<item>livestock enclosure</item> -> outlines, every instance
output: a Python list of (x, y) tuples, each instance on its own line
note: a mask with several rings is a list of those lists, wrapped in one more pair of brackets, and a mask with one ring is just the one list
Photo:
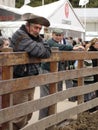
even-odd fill
[[(53, 51), (50, 58), (46, 59), (34, 58), (29, 58), (27, 53), (23, 52), (13, 52), (11, 48), (7, 48), (2, 50), (0, 54), (0, 66), (2, 69), (2, 79), (0, 82), (0, 96), (2, 96), (2, 109), (0, 109), (0, 124), (2, 124), (2, 130), (13, 130), (13, 126), (11, 122), (13, 120), (17, 118), (28, 114), (39, 110), (48, 106), (49, 106), (49, 116), (27, 126), (21, 129), (22, 130), (45, 130), (45, 128), (52, 129), (57, 124), (62, 121), (75, 115), (79, 115), (81, 113), (98, 105), (98, 97), (96, 97), (90, 101), (84, 102), (84, 94), (92, 92), (98, 91), (98, 82), (92, 84), (86, 85), (84, 83), (84, 77), (98, 74), (98, 66), (90, 68), (86, 68), (83, 66), (84, 60), (87, 60), (98, 59), (98, 52), (77, 51), (70, 51), (72, 52), (66, 51)], [(43, 62), (50, 62), (50, 68), (51, 72), (46, 74), (41, 74), (34, 76), (30, 76), (19, 78), (13, 78), (13, 67), (14, 65), (34, 63), (41, 63)], [(22, 103), (21, 104), (13, 105), (13, 93), (20, 91), (26, 91), (36, 87), (44, 85), (49, 83), (50, 87), (50, 95), (37, 99)], [(78, 96), (77, 106), (70, 108), (70, 109), (59, 112), (57, 112), (57, 103), (74, 96)], [(58, 93), (56, 88), (57, 82), (70, 79), (75, 79), (77, 78), (78, 80), (78, 87), (73, 87), (59, 92)], [(63, 71), (58, 71), (58, 61), (65, 61), (74, 60), (78, 60), (78, 68), (76, 69), (67, 70)]]

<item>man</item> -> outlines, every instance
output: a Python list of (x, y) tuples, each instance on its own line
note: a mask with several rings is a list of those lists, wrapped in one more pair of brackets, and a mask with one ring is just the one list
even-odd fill
[(74, 46), (73, 48), (73, 46), (68, 44), (69, 43), (65, 44), (59, 44), (57, 43), (62, 43), (62, 41), (64, 37), (64, 31), (61, 29), (54, 29), (52, 32), (52, 39), (51, 37), (48, 41), (49, 46), (52, 47), (58, 47), (58, 49), (64, 51), (64, 50), (67, 51), (75, 50), (82, 49), (84, 50), (84, 47), (83, 46), (79, 46), (78, 48), (78, 46)]
[[(93, 38), (89, 43), (87, 46), (88, 46), (88, 51), (98, 51), (98, 38)], [(94, 67), (98, 66), (98, 59), (92, 59), (92, 66)], [(94, 76), (94, 82), (98, 82), (98, 74), (97, 74), (95, 75)], [(98, 97), (98, 90), (94, 93), (96, 93), (96, 97)], [(97, 108), (98, 110), (98, 107)]]
[[(58, 50), (63, 51), (68, 51), (82, 49), (84, 50), (84, 47), (82, 46), (74, 47), (70, 45), (66, 44), (62, 44), (62, 40), (64, 37), (64, 33), (62, 29), (54, 29), (52, 33), (52, 38), (50, 38), (47, 42), (51, 48), (54, 47), (58, 47)], [(41, 90), (41, 97), (49, 95), (49, 85), (45, 85), (40, 88)], [(42, 109), (39, 114), (39, 119), (44, 118), (46, 116), (48, 116), (48, 108), (44, 108), (46, 109)], [(42, 69), (43, 73), (46, 73), (50, 71), (50, 64), (48, 63), (43, 63), (42, 65)], [(58, 85), (58, 91), (61, 91), (62, 89), (62, 85), (61, 84), (63, 83), (59, 82)], [(58, 69), (61, 70), (61, 68)], [(63, 66), (58, 66), (61, 67)]]
[[(33, 57), (46, 58), (50, 57), (51, 51), (49, 47), (46, 43), (44, 43), (42, 38), (41, 38), (39, 34), (42, 28), (42, 26), (47, 26), (47, 28), (50, 24), (48, 20), (43, 17), (41, 17), (34, 15), (29, 14), (26, 16), (24, 16), (24, 20), (28, 21), (26, 23), (26, 24), (21, 26), (13, 35), (11, 39), (11, 46), (15, 52), (23, 51), (27, 52), (31, 59)], [(35, 64), (29, 63), (31, 64), (19, 65), (15, 66), (14, 69), (14, 78), (17, 78), (27, 76), (40, 74), (39, 73), (40, 64)], [(26, 92), (22, 91), (23, 92), (17, 92), (14, 94), (13, 95), (13, 103), (14, 105), (28, 101), (33, 99), (34, 93), (34, 87), (31, 91), (31, 89)], [(28, 114), (27, 116), (24, 116), (14, 120), (13, 121), (14, 130), (18, 130), (25, 126), (27, 124), (30, 119), (32, 114)]]
[(8, 48), (10, 44), (10, 40), (6, 38), (1, 36), (0, 39), (0, 50), (3, 48)]

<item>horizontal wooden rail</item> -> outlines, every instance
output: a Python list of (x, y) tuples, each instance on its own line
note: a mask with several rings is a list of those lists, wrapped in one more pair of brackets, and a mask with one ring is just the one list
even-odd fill
[[(16, 118), (27, 115), (27, 114), (32, 113), (41, 109), (49, 106), (50, 107), (50, 111), (49, 115), (50, 116), (43, 119), (31, 124), (31, 125), (21, 129), (22, 130), (40, 130), (40, 128), (43, 130), (46, 128), (50, 127), (64, 120), (91, 108), (96, 107), (98, 104), (98, 98), (93, 99), (90, 101), (84, 103), (81, 97), (82, 96), (91, 92), (95, 92), (98, 91), (98, 82), (92, 84), (86, 85), (84, 85), (83, 78), (87, 76), (98, 75), (98, 65), (95, 67), (89, 68), (85, 68), (83, 65), (84, 60), (87, 60), (98, 59), (98, 52), (77, 51), (53, 51), (50, 58), (45, 59), (35, 58), (33, 57), (29, 58), (28, 54), (24, 52), (1, 52), (0, 55), (0, 67), (2, 67), (3, 73), (3, 80), (0, 81), (0, 96), (5, 97), (6, 94), (9, 98), (10, 96), (10, 101), (8, 101), (8, 105), (7, 107), (5, 103), (6, 108), (4, 108), (0, 109), (0, 124), (4, 124), (7, 123), (7, 125)], [(12, 76), (13, 70), (13, 66), (16, 65), (21, 64), (38, 63), (42, 63), (44, 62), (50, 62), (50, 72), (46, 74), (41, 74), (34, 76), (30, 76), (19, 78), (13, 78)], [(15, 93), (19, 91), (26, 91), (39, 86), (40, 88), (41, 86), (46, 84), (50, 84), (50, 95), (44, 97), (39, 99), (33, 100), (15, 105), (13, 105), (11, 98), (11, 96)], [(57, 103), (69, 98), (75, 96), (80, 97), (78, 104), (74, 107), (67, 110), (61, 111), (63, 112), (58, 112), (56, 111)], [(58, 61), (68, 61), (71, 60), (76, 60), (79, 62), (78, 67), (80, 68), (71, 70), (57, 71), (58, 67), (57, 65)], [(77, 87), (69, 88), (69, 89), (58, 92), (57, 92), (56, 88), (56, 84), (57, 82), (67, 80), (71, 80), (77, 79), (78, 85)], [(8, 128), (7, 130), (14, 130), (9, 128)], [(9, 75), (10, 79), (4, 77), (8, 77)], [(1, 130), (5, 130), (4, 128)]]
[(32, 129), (36, 130), (40, 130), (41, 129), (39, 128), (44, 129), (48, 127), (52, 126), (59, 123), (60, 122), (66, 120), (64, 119), (68, 119), (72, 117), (73, 117), (73, 116), (78, 114), (91, 108), (96, 106), (97, 103), (98, 105), (98, 98), (96, 98), (92, 100), (85, 103), (83, 103), (77, 106), (70, 108), (67, 110), (60, 112), (56, 114), (54, 114), (42, 120), (40, 120), (37, 122), (26, 127), (27, 128), (23, 128), (20, 130), (34, 130)]
[[(6, 108), (0, 111), (0, 123), (4, 123), (5, 121), (9, 121), (15, 118), (23, 116), (30, 113), (46, 107), (49, 106), (50, 106), (56, 103), (64, 100), (70, 97), (76, 96), (80, 96), (78, 95), (89, 93), (94, 91), (98, 89), (98, 83), (94, 83), (96, 84), (85, 85), (84, 87), (76, 87), (61, 91), (61, 92), (56, 93), (49, 96), (44, 97), (33, 101), (30, 101), (16, 105)], [(20, 112), (21, 110), (21, 114)], [(97, 104), (96, 105), (97, 107)]]
[[(48, 77), (47, 74), (42, 74), (35, 76), (23, 77), (25, 78), (12, 79), (8, 80), (0, 81), (0, 95), (1, 95), (14, 92), (22, 90), (28, 89), (39, 86), (49, 83), (52, 83), (64, 80), (72, 79), (82, 77), (93, 75), (98, 73), (98, 67), (94, 67), (93, 69), (91, 68), (85, 68), (73, 70), (60, 71), (58, 72), (48, 73)], [(17, 87), (20, 86), (22, 87)]]
[(33, 63), (48, 62), (58, 61), (67, 60), (65, 61), (72, 60), (78, 60), (93, 59), (97, 59), (98, 57), (98, 52), (94, 52), (80, 51), (70, 51), (72, 52), (68, 51), (67, 52), (65, 51), (60, 51), (58, 52), (53, 52), (50, 58), (45, 59), (35, 58), (33, 57), (29, 58), (27, 54), (28, 53), (22, 52), (1, 52), (0, 57), (0, 66), (9, 66), (19, 64)]

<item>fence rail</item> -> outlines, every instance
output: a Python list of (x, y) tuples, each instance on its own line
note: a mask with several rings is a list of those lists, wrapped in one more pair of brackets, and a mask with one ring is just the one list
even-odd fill
[[(96, 106), (97, 106), (98, 102), (98, 98), (97, 97), (89, 101), (85, 102), (84, 103), (83, 96), (84, 94), (96, 91), (98, 90), (98, 82), (92, 84), (86, 85), (84, 85), (83, 78), (84, 77), (98, 74), (98, 66), (90, 68), (85, 68), (83, 65), (84, 60), (87, 60), (98, 59), (98, 52), (75, 51), (70, 52), (58, 51), (53, 51), (51, 57), (47, 59), (33, 58), (29, 58), (26, 52), (12, 52), (11, 48), (7, 49), (0, 53), (0, 66), (2, 69), (2, 79), (0, 82), (0, 94), (2, 97), (2, 108), (0, 111), (0, 124), (4, 124), (2, 126), (2, 130), (13, 130), (13, 127), (10, 125), (12, 120), (14, 120), (14, 119), (28, 114), (39, 110), (48, 106), (50, 107), (50, 116), (49, 116), (34, 123), (33, 123), (26, 127), (21, 129), (22, 130), (41, 130), (39, 129), (44, 130), (49, 127), (53, 126), (62, 121), (73, 116), (81, 113), (87, 110)], [(50, 62), (50, 73), (44, 74), (40, 74), (35, 76), (31, 76), (20, 78), (13, 78), (13, 65), (31, 63), (41, 63), (43, 62)], [(29, 90), (38, 86), (40, 87), (46, 84), (50, 84), (50, 91), (51, 95), (43, 97), (39, 99), (35, 99), (30, 101), (15, 105), (13, 105), (13, 102), (12, 97), (13, 93), (20, 91), (25, 91)], [(77, 106), (70, 108), (70, 109), (59, 112), (57, 112), (57, 103), (74, 96), (78, 96), (78, 101)], [(56, 83), (63, 80), (73, 79), (77, 78), (78, 80), (78, 86), (76, 87), (65, 90), (58, 92), (56, 90)], [(78, 60), (78, 68), (76, 69), (61, 71), (57, 71), (58, 69), (57, 65), (59, 60), (60, 61), (65, 61), (72, 60)]]

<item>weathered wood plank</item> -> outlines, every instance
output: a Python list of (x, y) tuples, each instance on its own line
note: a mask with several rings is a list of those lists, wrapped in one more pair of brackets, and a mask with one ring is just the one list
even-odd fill
[[(85, 68), (74, 70), (59, 71), (59, 72), (48, 73), (48, 75), (46, 74), (42, 74), (35, 76), (24, 77), (24, 78), (13, 79), (2, 81), (0, 81), (0, 95), (1, 95), (14, 92), (17, 91), (23, 90), (31, 88), (38, 86), (44, 85), (44, 84), (57, 82), (63, 80), (78, 78), (78, 77), (91, 75), (98, 74), (98, 67), (94, 67), (93, 69), (91, 68)], [(20, 86), (22, 87), (19, 87)]]
[(84, 52), (80, 51), (70, 51), (72, 52), (68, 51), (57, 51), (59, 52), (54, 52), (52, 53), (50, 58), (45, 59), (35, 58), (34, 57), (30, 58), (29, 58), (27, 53), (23, 52), (1, 52), (0, 55), (0, 66), (7, 66), (19, 64), (33, 63), (48, 62), (58, 61), (65, 60), (78, 60), (93, 59), (97, 59), (98, 57), (98, 52), (90, 52), (82, 51)]
[[(11, 66), (3, 66), (2, 69), (2, 80), (12, 79), (13, 77), (13, 67)], [(1, 105), (2, 109), (10, 106), (11, 104), (12, 106), (12, 95), (10, 94), (4, 94), (6, 95), (2, 95), (2, 107)], [(6, 130), (10, 129), (11, 130), (12, 126), (11, 122), (7, 122), (7, 123), (2, 124), (2, 130)], [(12, 48), (4, 48), (3, 47), (2, 52), (12, 52), (13, 51)]]
[(30, 125), (26, 127), (21, 129), (22, 130), (40, 130), (41, 128), (44, 129), (51, 126), (56, 124), (66, 119), (68, 119), (75, 115), (76, 115), (91, 108), (96, 106), (97, 103), (98, 105), (98, 98), (94, 99), (85, 103), (83, 103), (77, 106), (73, 107), (69, 109), (56, 114), (54, 114), (44, 119), (40, 120), (36, 123)]
[[(38, 76), (33, 76), (16, 79), (12, 79), (8, 80), (0, 81), (0, 95), (6, 94), (10, 94), (17, 91), (26, 90), (34, 87), (39, 86), (46, 84), (54, 84), (62, 80), (72, 79), (77, 78), (98, 74), (98, 67), (94, 67), (96, 68), (85, 68), (74, 70), (69, 70), (58, 72), (53, 72), (54, 70), (52, 71), (53, 73), (37, 75)], [(84, 84), (80, 84), (80, 86), (75, 88), (68, 89), (58, 93), (55, 93), (49, 96), (36, 100), (27, 102), (6, 108), (0, 110), (0, 123), (4, 123), (12, 120), (15, 118), (20, 117), (48, 106), (50, 106), (57, 103), (58, 102), (70, 97), (75, 96), (83, 95), (83, 94), (98, 90), (98, 83), (96, 83), (94, 84), (89, 85), (85, 86), (81, 86)], [(33, 63), (48, 62), (55, 62), (67, 60), (78, 60), (93, 59), (97, 59), (98, 57), (98, 52), (74, 51), (68, 52), (62, 51), (58, 51), (60, 52), (53, 52), (50, 58), (46, 59), (34, 58), (35, 57), (29, 58), (26, 52), (1, 52), (0, 55), (0, 66), (6, 67), (9, 68), (17, 64)], [(23, 130), (25, 129), (27, 130), (31, 129), (32, 130), (34, 127), (34, 130), (44, 129), (47, 127), (53, 126), (55, 124), (62, 121), (63, 120), (68, 117), (68, 118), (74, 114), (77, 114), (84, 111), (85, 110), (87, 110), (97, 105), (98, 104), (98, 100), (97, 98), (89, 102), (79, 104), (77, 107), (70, 109), (67, 112), (65, 109), (65, 111), (58, 114), (54, 114), (44, 120), (45, 119), (40, 120), (43, 122), (38, 121), (38, 123), (36, 123), (27, 128), (23, 128)], [(5, 77), (8, 77), (8, 75), (5, 75)]]
[[(53, 83), (49, 84), (49, 93), (52, 94), (57, 92), (57, 83)], [(50, 71), (53, 72), (57, 72), (58, 70), (58, 62), (51, 62), (50, 65)], [(49, 107), (49, 115), (53, 114), (57, 112), (57, 103)]]
[[(48, 106), (50, 106), (56, 103), (64, 100), (68, 98), (73, 96), (77, 96), (81, 94), (85, 94), (96, 90), (98, 89), (98, 83), (93, 83), (95, 84), (86, 85), (83, 87), (84, 86), (80, 87), (76, 87), (65, 90), (58, 93), (53, 94), (39, 99), (32, 101), (27, 102), (13, 106), (12, 106), (8, 108), (6, 108), (2, 110), (0, 110), (0, 123), (1, 123), (12, 120), (15, 118), (25, 115), (38, 110), (44, 108)], [(96, 104), (97, 106), (97, 103)]]
[[(60, 72), (56, 72), (48, 74), (49, 75), (45, 74), (40, 75), (36, 76), (33, 76), (21, 78), (8, 80), (2, 81), (0, 81), (0, 94), (4, 94), (8, 92), (6, 91), (13, 92), (21, 90), (30, 88), (41, 85), (48, 83), (56, 82), (61, 80), (70, 79), (77, 78), (81, 76), (86, 76), (94, 74), (97, 74), (98, 68), (98, 67), (96, 67), (92, 69), (90, 68), (84, 69), (86, 68), (79, 70), (70, 70), (69, 72), (69, 70), (61, 72), (60, 70)], [(38, 82), (38, 80), (39, 78), (40, 79), (39, 81), (41, 82)], [(17, 87), (20, 86), (22, 87)], [(71, 76), (70, 74), (71, 72)]]
[[(82, 76), (78, 78), (78, 87), (84, 85), (84, 76), (83, 78)], [(84, 64), (84, 61), (83, 60), (79, 60), (78, 63), (78, 69), (79, 69), (83, 68)], [(82, 103), (83, 101), (84, 103), (84, 95), (79, 95), (78, 98), (78, 104)]]

